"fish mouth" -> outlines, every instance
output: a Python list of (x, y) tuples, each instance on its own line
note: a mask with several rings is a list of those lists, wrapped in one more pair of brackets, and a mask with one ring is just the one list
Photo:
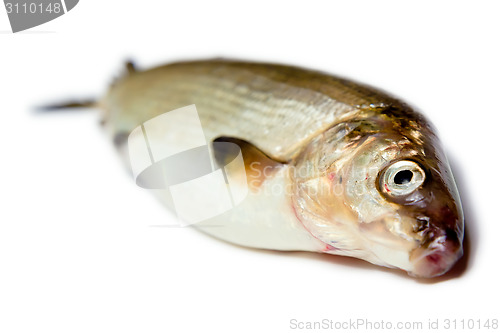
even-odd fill
[(461, 242), (458, 237), (449, 237), (450, 232), (447, 232), (446, 235), (441, 236), (414, 250), (410, 255), (410, 259), (414, 267), (410, 274), (417, 277), (430, 278), (442, 275), (449, 271), (454, 265), (463, 255), (463, 251)]

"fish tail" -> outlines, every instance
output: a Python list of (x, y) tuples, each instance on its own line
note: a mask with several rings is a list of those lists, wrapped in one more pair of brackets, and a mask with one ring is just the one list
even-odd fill
[(88, 108), (97, 108), (98, 104), (97, 100), (93, 99), (87, 100), (74, 100), (58, 103), (45, 105), (36, 107), (36, 111), (59, 111), (63, 110), (72, 109), (80, 110)]
[[(70, 109), (79, 110), (91, 108), (100, 108), (101, 104), (98, 100), (94, 99), (76, 99), (74, 100), (64, 101), (60, 103), (51, 104), (35, 107), (35, 110), (44, 112), (47, 111), (55, 111), (66, 110)], [(125, 70), (124, 74), (120, 77), (115, 78), (114, 82), (110, 85), (114, 87), (115, 83), (125, 77), (132, 75), (138, 71), (135, 65), (130, 59), (125, 62)]]

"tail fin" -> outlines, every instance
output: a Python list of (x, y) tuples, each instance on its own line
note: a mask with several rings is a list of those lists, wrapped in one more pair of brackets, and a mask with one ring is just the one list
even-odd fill
[[(87, 108), (98, 108), (99, 104), (97, 100), (93, 99), (84, 99), (80, 100), (72, 100), (65, 102), (53, 104), (46, 105), (35, 107), (35, 110), (43, 112), (50, 111), (57, 111), (69, 109), (75, 109), (77, 110)], [(132, 75), (138, 71), (135, 65), (131, 60), (126, 60), (124, 68), (125, 70), (121, 77), (114, 78), (114, 82), (111, 83), (111, 86), (115, 85), (118, 81), (125, 77)]]
[(59, 111), (67, 109), (74, 109), (95, 108), (99, 105), (98, 104), (96, 100), (73, 100), (75, 101), (71, 101), (60, 103), (47, 105), (36, 107), (36, 110), (39, 111), (45, 112), (46, 111)]

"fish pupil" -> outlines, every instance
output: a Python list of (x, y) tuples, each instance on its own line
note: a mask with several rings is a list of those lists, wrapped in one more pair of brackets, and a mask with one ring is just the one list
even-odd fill
[(398, 185), (401, 185), (409, 183), (412, 180), (413, 176), (413, 172), (409, 170), (402, 170), (398, 172), (397, 172), (395, 176), (394, 177), (394, 183)]

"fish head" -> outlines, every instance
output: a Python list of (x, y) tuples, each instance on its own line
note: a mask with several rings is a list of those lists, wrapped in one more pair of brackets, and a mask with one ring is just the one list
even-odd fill
[(297, 164), (298, 169), (306, 168), (294, 176), (296, 188), (295, 203), (305, 226), (314, 236), (330, 246), (327, 252), (357, 257), (379, 265), (401, 268), (416, 277), (432, 277), (441, 275), (448, 271), (462, 255), (462, 244), (464, 232), (463, 214), (457, 189), (449, 165), (431, 125), (422, 118), (414, 120), (408, 115), (394, 119), (393, 116), (384, 118), (378, 115), (337, 125), (324, 133), (313, 141), (300, 157)]

